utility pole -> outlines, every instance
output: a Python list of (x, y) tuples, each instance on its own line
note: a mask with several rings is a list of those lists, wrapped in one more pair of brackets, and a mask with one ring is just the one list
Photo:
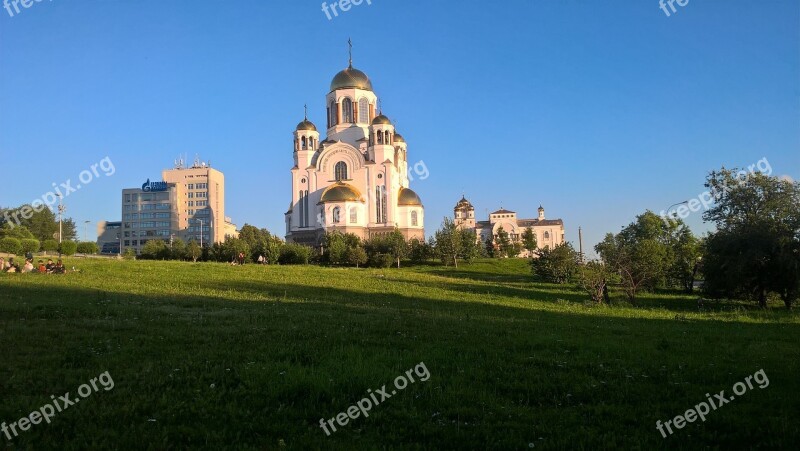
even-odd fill
[(584, 263), (584, 257), (582, 245), (582, 230), (580, 226), (578, 231), (579, 233), (579, 249), (580, 263)]
[(86, 220), (84, 222), (84, 241), (89, 241), (88, 238), (88, 224), (92, 221)]
[(198, 219), (196, 220), (200, 222), (200, 246), (202, 250), (203, 244), (203, 221), (202, 219)]

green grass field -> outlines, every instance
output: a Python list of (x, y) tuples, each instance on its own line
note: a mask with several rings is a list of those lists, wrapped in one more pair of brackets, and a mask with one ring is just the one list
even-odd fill
[[(433, 266), (381, 270), (365, 269), (211, 264), (67, 259), (67, 266), (77, 265), (82, 272), (64, 275), (0, 274), (0, 337), (3, 353), (0, 368), (0, 421), (14, 422), (68, 391), (75, 397), (78, 387), (107, 370), (115, 383), (113, 390), (99, 392), (10, 440), (0, 434), (5, 449), (379, 449), (748, 448), (792, 448), (800, 444), (800, 317), (775, 305), (766, 312), (738, 302), (706, 302), (700, 311), (696, 295), (646, 295), (638, 308), (619, 303), (609, 308), (585, 303), (586, 296), (574, 288), (533, 282), (524, 260), (480, 261), (457, 269)], [(667, 421), (723, 389), (731, 395), (733, 385), (763, 368), (770, 385), (752, 390), (665, 438), (655, 429), (656, 420)], [(327, 437), (318, 420), (332, 418), (385, 384), (392, 389), (394, 379), (423, 361), (431, 377), (403, 389)]]

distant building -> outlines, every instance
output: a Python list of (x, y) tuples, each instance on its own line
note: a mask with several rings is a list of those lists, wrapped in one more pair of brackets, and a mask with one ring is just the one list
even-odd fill
[(100, 253), (105, 254), (120, 254), (120, 242), (122, 222), (120, 221), (102, 221), (98, 223), (97, 232), (97, 243)]
[(128, 248), (134, 248), (138, 254), (146, 242), (153, 239), (160, 239), (167, 242), (178, 237), (186, 242), (194, 240), (205, 245), (224, 241), (226, 236), (237, 236), (236, 227), (229, 217), (225, 217), (224, 178), (223, 173), (198, 160), (190, 167), (184, 167), (181, 160), (174, 168), (162, 171), (162, 181), (147, 181), (139, 188), (122, 189), (122, 251)]
[[(482, 243), (486, 243), (490, 239), (496, 239), (498, 231), (501, 227), (507, 232), (512, 241), (521, 242), (523, 233), (527, 228), (531, 228), (536, 237), (538, 248), (550, 247), (551, 248), (564, 242), (565, 238), (563, 221), (559, 219), (545, 219), (545, 209), (540, 205), (538, 209), (538, 219), (518, 219), (516, 212), (504, 209), (490, 213), (488, 221), (476, 221), (473, 205), (463, 196), (454, 208), (454, 222), (460, 229), (474, 230)], [(524, 257), (529, 256), (528, 251), (523, 250), (519, 256)]]
[(378, 106), (378, 98), (367, 75), (352, 67), (352, 61), (349, 67), (336, 74), (325, 97), (327, 112), (326, 137), (322, 139), (315, 125), (306, 118), (294, 130), (293, 157), (294, 165), (291, 171), (291, 201), (285, 219), (287, 241), (317, 246), (326, 232), (335, 230), (345, 233), (352, 233), (362, 238), (389, 233), (397, 227), (407, 240), (416, 237), (424, 240), (424, 209), (421, 199), (409, 186), (407, 144), (389, 119), (382, 114)]

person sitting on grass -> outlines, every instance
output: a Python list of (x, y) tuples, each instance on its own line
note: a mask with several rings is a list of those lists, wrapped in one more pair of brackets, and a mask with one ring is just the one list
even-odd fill
[(14, 259), (15, 258), (11, 257), (6, 264), (6, 267), (5, 272), (10, 273), (15, 273), (20, 272), (20, 270), (19, 266), (14, 263)]
[(46, 272), (48, 273), (52, 273), (52, 271), (55, 265), (52, 259), (48, 259), (46, 266)]
[(33, 272), (34, 270), (32, 259), (26, 259), (26, 260), (21, 272), (26, 273)]
[(4, 257), (0, 257), (0, 272), (4, 272), (6, 268), (6, 264), (5, 259)]
[(47, 269), (43, 261), (44, 260), (39, 260), (37, 270), (38, 272), (43, 274), (47, 272)]
[(63, 264), (61, 259), (59, 259), (53, 268), (52, 271), (53, 274), (65, 274), (66, 270)]

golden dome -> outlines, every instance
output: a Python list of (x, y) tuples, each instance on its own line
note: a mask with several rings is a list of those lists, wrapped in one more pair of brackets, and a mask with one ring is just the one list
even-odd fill
[(334, 76), (330, 86), (330, 91), (334, 91), (338, 89), (354, 88), (372, 91), (373, 89), (371, 82), (366, 74), (350, 66), (348, 68), (341, 71)]
[(307, 119), (305, 119), (297, 125), (296, 130), (299, 131), (317, 131), (317, 130), (314, 124)]
[(402, 188), (398, 195), (398, 206), (422, 206), (421, 198), (412, 190), (408, 188)]
[(383, 124), (391, 125), (391, 120), (390, 122), (389, 118), (382, 114), (380, 114), (373, 119), (371, 123), (372, 125)]
[(338, 182), (326, 188), (323, 192), (319, 203), (336, 202), (341, 202), (354, 201), (363, 202), (360, 192), (354, 187), (348, 184), (342, 182)]
[(394, 142), (400, 142), (405, 143), (405, 141), (403, 137), (399, 133), (395, 133), (394, 136)]

